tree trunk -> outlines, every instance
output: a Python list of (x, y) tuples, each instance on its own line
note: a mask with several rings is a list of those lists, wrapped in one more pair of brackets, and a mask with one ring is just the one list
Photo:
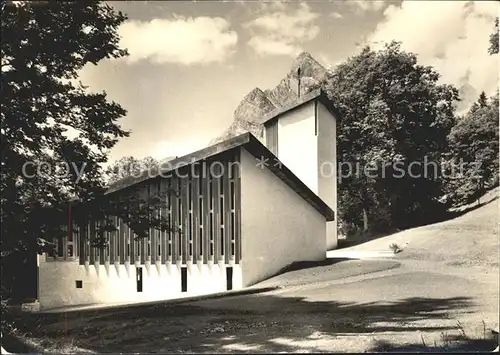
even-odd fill
[(363, 208), (363, 229), (365, 232), (367, 231), (369, 226), (368, 219), (368, 214), (366, 208)]

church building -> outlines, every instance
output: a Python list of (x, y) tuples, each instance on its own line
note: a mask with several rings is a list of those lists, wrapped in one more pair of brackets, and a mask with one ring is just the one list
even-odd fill
[(78, 233), (68, 233), (68, 237), (56, 241), (58, 246), (54, 255), (38, 255), (38, 300), (41, 310), (66, 306), (147, 302), (201, 295), (245, 288), (271, 277), (292, 262), (324, 260), (326, 251), (337, 247), (336, 204), (337, 188), (336, 129), (339, 116), (333, 104), (320, 89), (299, 97), (295, 102), (276, 110), (261, 119), (264, 129), (263, 143), (249, 132), (168, 162), (156, 176), (129, 177), (112, 184), (107, 193), (122, 193), (132, 186), (140, 186), (154, 192), (168, 191), (165, 206), (158, 213), (165, 217), (182, 232), (153, 230), (147, 238), (135, 239), (132, 230), (122, 221), (115, 217), (116, 232), (108, 232), (109, 245), (103, 249), (91, 247), (88, 236), (92, 235), (95, 225), (79, 226), (70, 221), (68, 225)]

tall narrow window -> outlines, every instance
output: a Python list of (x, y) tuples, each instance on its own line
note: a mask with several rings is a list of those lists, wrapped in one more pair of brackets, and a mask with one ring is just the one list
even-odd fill
[(182, 217), (182, 199), (180, 198), (178, 198), (178, 212), (179, 226), (182, 226), (182, 221), (181, 223)]
[(221, 225), (224, 225), (224, 212), (225, 214), (224, 205), (224, 199), (222, 195), (220, 198), (220, 221)]
[(224, 255), (224, 229), (222, 226), (220, 232), (221, 232), (220, 239), (220, 245), (221, 255)]
[(231, 225), (231, 240), (234, 241), (235, 239), (235, 214), (233, 210), (231, 213), (231, 220), (232, 218)]
[(203, 256), (203, 229), (201, 226), (199, 229), (199, 255), (200, 257)]
[(112, 261), (119, 261), (120, 257), (120, 250), (119, 246), (120, 236), (119, 219), (116, 215), (114, 218), (113, 216), (113, 221), (115, 229), (114, 233), (113, 231), (114, 239), (113, 249), (114, 251), (114, 260)]
[(200, 196), (198, 206), (198, 210), (200, 221), (200, 225), (203, 225), (203, 198), (201, 197)]
[(238, 165), (237, 161), (233, 161), (231, 165), (231, 178), (233, 179), (237, 179), (238, 177)]
[(200, 195), (202, 195), (203, 187), (203, 180), (204, 182), (203, 175), (203, 166), (201, 166), (199, 171), (200, 173), (198, 179), (198, 190)]
[(188, 237), (190, 242), (192, 242), (193, 236), (193, 227), (192, 214), (190, 211), (188, 218)]
[(235, 207), (235, 186), (234, 181), (231, 181), (230, 184), (230, 200), (231, 209), (234, 209)]
[(89, 261), (90, 259), (90, 244), (91, 232), (90, 225), (87, 225), (86, 241), (85, 248), (86, 257), (86, 261)]
[(213, 212), (210, 212), (209, 221), (209, 234), (210, 240), (213, 240), (214, 238), (214, 226), (213, 224), (214, 220), (213, 215), (214, 217)]
[(210, 179), (208, 183), (209, 185), (209, 202), (210, 210), (214, 209), (213, 208), (213, 183), (211, 179)]
[(127, 257), (127, 261), (130, 261), (130, 251), (131, 235), (130, 236), (131, 232), (130, 227), (127, 226), (127, 251), (126, 255)]
[(181, 192), (181, 188), (180, 186), (181, 182), (179, 179), (178, 184), (179, 184), (178, 195), (178, 226), (179, 230), (178, 243), (178, 255), (181, 256), (182, 254), (182, 234), (186, 231), (182, 230), (182, 209), (183, 211), (182, 204)]

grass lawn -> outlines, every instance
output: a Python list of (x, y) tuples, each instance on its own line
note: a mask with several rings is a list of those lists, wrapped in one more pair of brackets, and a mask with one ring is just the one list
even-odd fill
[(406, 248), (390, 260), (339, 260), (320, 263), (298, 263), (285, 272), (261, 284), (267, 286), (280, 286), (278, 290), (268, 292), (173, 304), (144, 305), (127, 308), (86, 311), (47, 315), (21, 314), (17, 322), (20, 333), (31, 333), (27, 339), (38, 347), (59, 352), (73, 352), (87, 350), (98, 352), (170, 352), (179, 353), (202, 352), (343, 352), (386, 351), (458, 351), (475, 350), (492, 351), (496, 346), (490, 328), (498, 327), (498, 199), (448, 221), (405, 231), (352, 247), (364, 250), (385, 249), (394, 242)]

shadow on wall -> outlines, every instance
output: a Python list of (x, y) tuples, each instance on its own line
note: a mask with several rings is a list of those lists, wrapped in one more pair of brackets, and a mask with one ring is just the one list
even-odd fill
[[(93, 312), (64, 314), (56, 316), (30, 315), (37, 318), (38, 325), (43, 324), (34, 335), (55, 342), (63, 339), (79, 347), (101, 352), (223, 352), (265, 352), (328, 351), (316, 341), (318, 333), (331, 338), (335, 341), (338, 337), (357, 337), (363, 334), (376, 337), (386, 332), (395, 332), (413, 336), (419, 332), (446, 332), (457, 329), (454, 325), (448, 326), (451, 314), (458, 310), (464, 314), (472, 304), (469, 298), (459, 297), (443, 299), (421, 298), (407, 298), (391, 304), (376, 302), (364, 304), (329, 301), (309, 301), (302, 297), (282, 297), (270, 294), (254, 294), (217, 300), (173, 305), (153, 305), (116, 310), (102, 310)], [(389, 343), (378, 343), (373, 351), (391, 348)], [(418, 324), (424, 320), (431, 325)]]

